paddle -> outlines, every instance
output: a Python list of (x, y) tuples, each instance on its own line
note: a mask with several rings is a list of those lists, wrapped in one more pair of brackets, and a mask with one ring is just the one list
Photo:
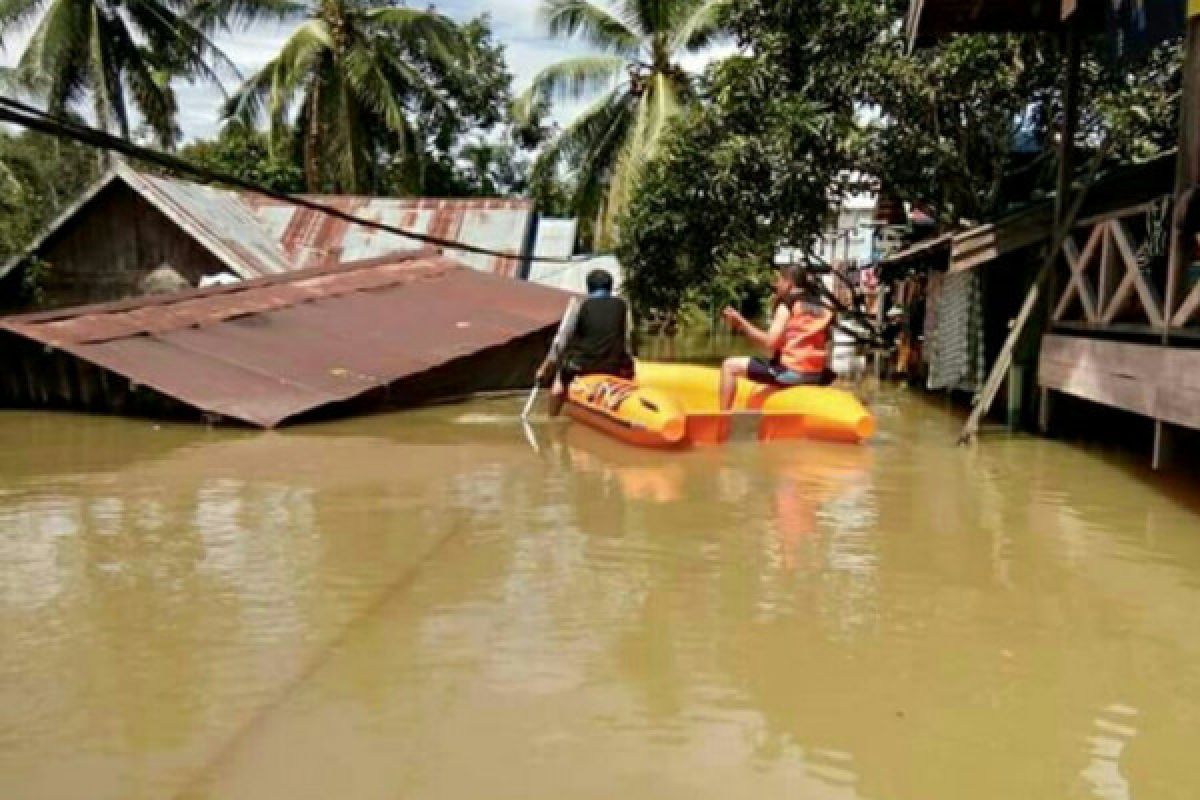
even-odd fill
[[(582, 303), (582, 298), (572, 297), (569, 302), (543, 364), (557, 363), (574, 329), (577, 316)], [(530, 394), (526, 402), (521, 415), (522, 420), (527, 420), (533, 408), (542, 378), (540, 369)]]

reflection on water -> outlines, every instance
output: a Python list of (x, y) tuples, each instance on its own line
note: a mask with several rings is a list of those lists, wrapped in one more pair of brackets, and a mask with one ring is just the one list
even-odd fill
[(990, 439), (982, 448), (953, 447), (954, 415), (904, 391), (874, 397), (883, 431), (868, 448), (808, 443), (745, 444), (673, 454), (634, 450), (568, 423), (538, 425), (534, 450), (516, 422), (519, 401), (488, 401), (267, 434), (62, 415), (0, 414), (0, 798), (496, 798), (623, 797), (976, 798), (1193, 798), (1200, 788), (1189, 758), (1200, 722), (1200, 553), (1195, 496), (1148, 479), (1127, 465), (1053, 442), (1022, 437)]

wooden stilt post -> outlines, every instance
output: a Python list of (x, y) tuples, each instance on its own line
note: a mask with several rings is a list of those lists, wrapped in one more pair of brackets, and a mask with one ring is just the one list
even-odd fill
[(1081, 35), (1076, 19), (1073, 15), (1065, 33), (1066, 41), (1065, 51), (1066, 71), (1064, 90), (1064, 114), (1058, 146), (1058, 165), (1054, 211), (1055, 226), (1059, 225), (1070, 205), (1070, 198), (1074, 168), (1074, 139), (1078, 126), (1080, 91)]
[(1088, 188), (1111, 143), (1106, 142), (1094, 159), (1083, 187), (1077, 197), (1071, 198), (1073, 167), (1074, 138), (1078, 126), (1081, 52), (1079, 27), (1076, 16), (1072, 16), (1066, 35), (1066, 71), (1064, 87), (1064, 113), (1058, 146), (1059, 163), (1052, 235), (1044, 261), (1016, 318), (1011, 325), (1008, 336), (965, 424), (959, 438), (960, 445), (970, 442), (978, 431), (981, 420), (991, 408), (1004, 377), (1012, 367), (1013, 352), (1036, 308), (1042, 292), (1048, 289), (1052, 300), (1054, 268), (1064, 241), (1069, 234)]
[(1051, 390), (1043, 387), (1039, 389), (1038, 412), (1038, 424), (1039, 432), (1044, 435), (1048, 435), (1051, 428), (1051, 411), (1052, 395)]
[[(1200, 2), (1189, 0), (1187, 6), (1186, 36), (1184, 46), (1183, 81), (1180, 103), (1178, 149), (1173, 209), (1178, 223), (1182, 196), (1200, 181), (1200, 68)], [(1173, 224), (1171, 229), (1161, 337), (1163, 346), (1170, 346), (1172, 329), (1178, 309), (1181, 279), (1193, 259), (1197, 231), (1185, 229), (1180, 224)], [(1171, 426), (1160, 419), (1155, 419), (1152, 466), (1156, 471), (1170, 463), (1173, 434)], [(1193, 198), (1192, 202), (1198, 202), (1200, 198)]]
[(1169, 424), (1156, 418), (1154, 426), (1152, 458), (1152, 469), (1159, 470), (1166, 466), (1171, 460), (1173, 440), (1172, 434)]
[[(1183, 71), (1183, 83), (1180, 102), (1178, 149), (1174, 200), (1177, 213), (1181, 195), (1200, 180), (1200, 65), (1200, 2), (1189, 0)], [(1178, 309), (1181, 277), (1192, 259), (1196, 231), (1183, 230), (1179, 225), (1172, 225), (1166, 288), (1164, 302), (1163, 344), (1169, 343), (1173, 317)]]

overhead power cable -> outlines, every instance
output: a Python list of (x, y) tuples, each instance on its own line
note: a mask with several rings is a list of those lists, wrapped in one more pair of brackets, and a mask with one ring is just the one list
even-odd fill
[[(111, 152), (188, 177), (200, 183), (226, 185), (322, 213), (344, 221), (439, 247), (490, 257), (521, 259), (519, 255), (406, 229), (345, 211), (307, 196), (279, 191), (258, 183), (197, 165), (177, 156), (133, 143), (102, 130), (42, 110), (7, 96), (0, 95), (0, 120), (37, 132), (78, 142), (104, 151)], [(838, 324), (838, 328), (862, 343), (877, 346), (883, 345), (872, 321), (861, 309), (861, 298), (855, 293), (856, 308), (849, 308), (817, 280), (811, 283), (831, 309), (854, 318), (870, 332), (870, 338)], [(528, 261), (568, 265), (579, 263), (570, 258), (531, 256)], [(827, 264), (820, 263), (816, 269), (833, 271), (840, 279), (849, 283), (846, 278)]]
[[(138, 145), (99, 129), (51, 114), (14, 99), (0, 95), (0, 120), (49, 135), (72, 140), (190, 177), (198, 182), (223, 184), (319, 212), (344, 221), (440, 247), (479, 255), (522, 260), (521, 254), (506, 252), (410, 230), (344, 211), (309, 197), (279, 191), (255, 182), (199, 166), (185, 159), (157, 150)], [(574, 263), (568, 258), (529, 256), (530, 261), (565, 264)]]

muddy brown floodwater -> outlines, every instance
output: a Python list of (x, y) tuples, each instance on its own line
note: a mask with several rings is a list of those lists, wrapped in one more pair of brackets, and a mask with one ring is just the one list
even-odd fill
[(1195, 798), (1200, 796), (1200, 497), (1138, 467), (1138, 460), (1025, 436), (992, 436), (972, 450), (953, 447), (959, 415), (915, 393), (888, 389), (873, 398), (882, 431), (872, 445), (746, 444), (679, 454), (635, 451), (568, 423), (538, 425), (536, 453), (515, 422), (520, 399), (492, 400), (265, 434), (113, 418), (0, 413), (0, 798), (132, 798), (398, 798), (559, 800), (566, 798), (874, 798), (900, 800), (1051, 798)]

